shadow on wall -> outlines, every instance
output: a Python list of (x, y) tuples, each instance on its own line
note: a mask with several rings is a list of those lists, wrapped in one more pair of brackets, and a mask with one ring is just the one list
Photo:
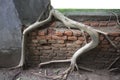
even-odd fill
[(39, 16), (50, 2), (50, 0), (0, 0), (0, 67), (10, 67), (15, 66), (19, 63), (21, 51), (21, 26), (24, 25), (30, 24), (36, 21)]

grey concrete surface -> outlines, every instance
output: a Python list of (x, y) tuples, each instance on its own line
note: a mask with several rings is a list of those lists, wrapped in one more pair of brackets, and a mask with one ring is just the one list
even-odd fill
[(17, 65), (19, 61), (20, 57), (21, 41), (21, 23), (19, 19), (18, 14), (14, 5), (13, 1), (11, 0), (0, 0), (0, 67), (9, 67)]

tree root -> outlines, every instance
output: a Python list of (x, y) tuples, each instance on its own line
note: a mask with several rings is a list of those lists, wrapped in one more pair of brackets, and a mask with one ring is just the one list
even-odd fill
[(70, 66), (67, 70), (63, 72), (64, 73), (58, 76), (52, 77), (53, 79), (57, 79), (66, 80), (68, 76), (74, 69), (75, 67), (78, 71), (79, 69), (79, 68), (76, 63), (77, 58), (82, 54), (88, 51), (89, 51), (94, 48), (99, 44), (99, 34), (97, 33), (100, 33), (104, 35), (105, 35), (105, 36), (111, 44), (115, 47), (117, 47), (112, 42), (107, 35), (108, 34), (102, 31), (98, 30), (97, 30), (93, 28), (90, 26), (85, 25), (81, 23), (74, 21), (66, 17), (61, 13), (56, 10), (52, 9), (50, 12), (49, 16), (48, 18), (44, 20), (39, 22), (40, 21), (38, 21), (31, 25), (26, 29), (24, 30), (23, 35), (22, 50), (21, 60), (20, 61), (19, 66), (22, 66), (24, 62), (25, 47), (26, 41), (25, 43), (26, 35), (26, 34), (34, 29), (35, 29), (47, 23), (51, 20), (52, 16), (60, 21), (67, 27), (70, 29), (71, 28), (75, 28), (85, 32), (89, 34), (91, 38), (91, 41), (90, 42), (86, 44), (75, 52), (71, 59), (65, 60), (60, 60), (50, 61), (43, 63), (39, 64), (39, 68), (40, 67), (43, 65), (54, 63), (63, 62), (71, 62)]

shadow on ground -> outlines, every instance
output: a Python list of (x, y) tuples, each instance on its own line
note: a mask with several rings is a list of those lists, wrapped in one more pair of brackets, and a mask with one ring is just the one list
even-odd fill
[[(49, 67), (39, 68), (41, 69), (37, 68), (31, 68), (27, 70), (23, 70), (19, 68), (20, 69), (9, 70), (5, 69), (1, 69), (0, 72), (0, 80), (52, 80), (54, 79), (49, 79), (44, 76), (46, 75), (51, 76), (55, 75), (54, 76), (59, 74), (66, 70), (68, 66), (67, 66), (63, 68), (59, 67)], [(68, 80), (120, 80), (120, 73), (114, 72), (110, 72), (106, 70), (95, 70), (92, 72), (91, 72), (80, 70), (79, 73), (76, 71), (73, 72), (68, 76)]]

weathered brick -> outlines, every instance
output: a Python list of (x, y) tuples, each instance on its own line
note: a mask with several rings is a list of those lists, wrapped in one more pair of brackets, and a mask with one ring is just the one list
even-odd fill
[(52, 47), (52, 50), (60, 50), (60, 48), (58, 47)]
[(52, 44), (53, 47), (65, 47), (67, 45), (63, 44)]
[(115, 26), (117, 23), (114, 21), (110, 21), (108, 24), (108, 26)]
[(50, 22), (50, 27), (55, 27), (56, 23), (57, 22), (52, 22), (51, 24)]
[(48, 40), (48, 43), (56, 43), (58, 41), (54, 40)]
[(37, 36), (37, 39), (40, 40), (42, 39), (46, 39), (46, 36)]
[(65, 41), (63, 40), (57, 40), (57, 43), (63, 44)]
[(36, 55), (40, 55), (40, 54), (39, 50), (35, 49), (37, 50), (31, 50), (29, 51), (33, 53), (32, 54)]
[(38, 56), (32, 56), (31, 59), (35, 61), (39, 61), (40, 57)]
[(45, 49), (46, 50), (50, 50), (51, 48), (51, 46), (42, 46), (44, 50)]
[(82, 45), (78, 45), (73, 43), (67, 43), (66, 46), (68, 48), (76, 48), (81, 46)]
[(36, 48), (39, 50), (43, 50), (43, 47), (39, 46)]
[(76, 43), (74, 44), (80, 45), (84, 42), (80, 40), (78, 40), (74, 42)]
[(105, 48), (101, 48), (101, 51), (107, 51), (109, 49)]
[(107, 21), (100, 21), (99, 26), (102, 27), (106, 27), (107, 25)]
[(74, 48), (74, 44), (72, 43), (67, 43), (66, 46), (67, 47), (69, 48), (70, 47)]
[(89, 24), (94, 27), (95, 27), (99, 26), (99, 22), (95, 21), (94, 21)]
[(49, 40), (53, 39), (52, 38), (52, 35), (46, 35), (46, 39)]
[(55, 34), (55, 30), (52, 28), (48, 28), (48, 34), (52, 34), (51, 35)]
[(59, 49), (62, 51), (66, 51), (68, 49), (65, 47)]
[(33, 38), (32, 43), (38, 43), (38, 40), (34, 39)]
[(47, 34), (47, 29), (43, 30), (38, 31), (38, 35), (43, 36)]
[(109, 45), (101, 45), (102, 48), (109, 48), (111, 46)]
[(57, 40), (55, 39), (59, 40), (66, 40), (67, 38), (67, 36), (61, 36), (63, 37), (52, 35), (52, 39), (53, 39)]
[(77, 40), (77, 37), (75, 36), (70, 36), (69, 35), (68, 40), (73, 40), (71, 41)]
[(56, 31), (55, 34), (57, 36), (63, 36), (63, 32), (59, 31)]
[(40, 56), (40, 60), (41, 62), (45, 62), (51, 60), (51, 58), (47, 56)]
[(102, 41), (102, 43), (101, 41), (102, 45), (110, 43), (107, 41)]
[(109, 33), (108, 35), (113, 36), (115, 37), (120, 35), (120, 33), (118, 32), (111, 32), (113, 33)]
[(46, 44), (47, 42), (47, 40), (39, 40), (39, 43), (42, 44)]
[(67, 47), (67, 50), (75, 50), (75, 48), (69, 47)]
[(28, 44), (28, 46), (36, 47), (38, 45), (34, 43), (30, 43), (32, 44)]
[(53, 50), (46, 50), (42, 49), (44, 50), (40, 50), (40, 53), (44, 54), (45, 53), (49, 53), (47, 54), (52, 53), (53, 53)]
[(116, 37), (115, 39), (116, 41), (120, 41), (120, 37)]
[(36, 36), (37, 34), (37, 32), (32, 32), (31, 34), (32, 36)]
[(73, 35), (76, 36), (81, 36), (81, 34), (82, 36), (81, 31), (77, 30), (73, 30)]
[(52, 34), (52, 39), (59, 39), (60, 41), (61, 37), (53, 35)]
[(101, 41), (105, 39), (104, 38), (103, 36), (100, 36), (100, 39)]
[(83, 41), (85, 40), (84, 37), (78, 37), (78, 40)]
[(70, 30), (66, 30), (64, 33), (64, 35), (71, 36), (73, 35), (72, 31)]
[(90, 25), (90, 21), (86, 21), (82, 23), (86, 24), (84, 25)]

